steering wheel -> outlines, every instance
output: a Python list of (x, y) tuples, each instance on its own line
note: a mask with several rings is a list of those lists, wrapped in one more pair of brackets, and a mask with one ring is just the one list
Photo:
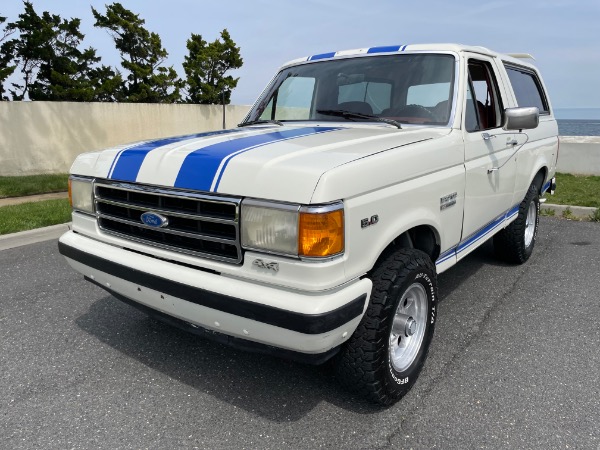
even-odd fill
[(425, 118), (435, 121), (437, 120), (434, 114), (427, 108), (421, 105), (415, 104), (411, 104), (399, 109), (399, 110), (395, 111), (395, 115), (403, 117)]

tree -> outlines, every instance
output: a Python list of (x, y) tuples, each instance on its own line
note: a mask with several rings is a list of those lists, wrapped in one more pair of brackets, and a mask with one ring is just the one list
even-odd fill
[(13, 56), (16, 65), (23, 74), (23, 84), (13, 83), (11, 93), (14, 100), (22, 100), (27, 96), (32, 100), (87, 101), (115, 99), (115, 92), (108, 95), (103, 90), (98, 97), (95, 90), (99, 87), (113, 86), (120, 83), (122, 77), (104, 66), (95, 67), (100, 60), (93, 48), (79, 50), (84, 36), (79, 30), (80, 19), (63, 20), (59, 15), (53, 15), (46, 11), (38, 15), (29, 1), (24, 1), (25, 9), (17, 21), (8, 25), (9, 29), (19, 32), (19, 38), (6, 42), (5, 50)]
[(92, 12), (96, 20), (95, 27), (105, 28), (113, 38), (116, 47), (121, 55), (121, 66), (129, 72), (123, 87), (123, 100), (130, 102), (143, 102), (154, 103), (161, 102), (170, 103), (178, 101), (180, 97), (180, 81), (173, 67), (166, 67), (160, 66), (169, 54), (162, 46), (161, 40), (157, 33), (150, 32), (144, 27), (145, 21), (131, 11), (126, 9), (119, 3), (115, 3), (106, 6), (106, 14), (102, 15), (92, 7)]
[(231, 38), (229, 32), (225, 28), (221, 33), (221, 40), (217, 39), (211, 43), (207, 43), (200, 35), (192, 33), (191, 37), (187, 42), (188, 55), (184, 59), (183, 65), (186, 75), (186, 87), (187, 95), (186, 102), (190, 103), (211, 104), (219, 104), (223, 99), (226, 104), (230, 103), (231, 92), (237, 85), (239, 78), (224, 75), (227, 71), (241, 67), (243, 63), (240, 53), (240, 49)]
[(19, 15), (19, 20), (13, 23), (8, 24), (7, 29), (13, 32), (18, 31), (20, 35), (18, 39), (12, 39), (3, 45), (6, 53), (13, 56), (15, 65), (21, 72), (23, 76), (23, 84), (12, 83), (13, 89), (10, 90), (13, 100), (23, 100), (29, 92), (30, 86), (36, 78), (39, 67), (44, 59), (48, 58), (54, 33), (53, 27), (57, 16), (52, 17), (49, 13), (45, 13), (43, 18), (37, 15), (31, 3), (24, 1), (25, 11)]
[[(0, 42), (0, 100), (5, 100), (9, 99), (4, 94), (4, 81), (15, 71), (15, 66), (10, 64), (13, 58), (10, 48), (5, 41), (8, 36), (15, 31), (6, 26), (1, 33)], [(6, 17), (0, 16), (0, 25), (6, 21)]]
[(51, 57), (41, 63), (36, 80), (32, 85), (30, 91), (30, 99), (35, 100), (66, 101), (113, 101), (118, 99), (122, 78), (120, 74), (105, 66), (95, 67), (100, 60), (96, 55), (96, 51), (91, 47), (81, 51), (78, 47), (85, 36), (79, 31), (80, 19), (75, 19), (60, 22), (55, 28), (56, 33), (52, 44), (53, 50)]

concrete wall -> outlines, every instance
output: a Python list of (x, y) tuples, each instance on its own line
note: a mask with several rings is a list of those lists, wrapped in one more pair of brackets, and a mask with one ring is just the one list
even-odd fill
[[(101, 149), (134, 141), (222, 129), (222, 107), (210, 105), (98, 103), (42, 102), (0, 102), (0, 176), (23, 175), (46, 173), (66, 173), (75, 157), (82, 152)], [(558, 170), (567, 173), (600, 175), (600, 137), (561, 137)], [(226, 107), (226, 128), (235, 127), (247, 113), (249, 106), (230, 106)]]
[[(66, 173), (76, 156), (83, 152), (101, 149), (133, 141), (222, 129), (222, 106), (212, 105), (97, 103), (45, 102), (0, 102), (0, 176), (37, 174), (42, 173)], [(244, 118), (250, 106), (226, 106), (226, 128), (234, 127)]]
[(600, 136), (566, 136), (560, 138), (559, 158), (557, 168), (558, 172), (586, 175), (600, 175)]

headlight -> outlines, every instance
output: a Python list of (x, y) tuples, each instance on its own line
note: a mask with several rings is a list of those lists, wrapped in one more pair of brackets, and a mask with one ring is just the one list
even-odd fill
[(278, 204), (253, 200), (247, 200), (242, 203), (241, 216), (242, 238), (242, 247), (289, 255), (297, 255), (298, 249), (298, 214), (299, 206)]
[(92, 179), (80, 178), (71, 176), (69, 179), (69, 197), (72, 208), (75, 210), (91, 214), (94, 214), (93, 201), (93, 188)]
[(339, 202), (334, 204), (319, 206), (310, 206), (290, 205), (248, 199), (242, 203), (241, 214), (241, 243), (244, 248), (291, 256), (316, 258), (333, 256), (344, 252), (344, 227), (343, 204)]

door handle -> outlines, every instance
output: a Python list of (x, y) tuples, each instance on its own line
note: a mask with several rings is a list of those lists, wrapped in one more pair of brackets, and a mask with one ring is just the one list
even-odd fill
[(518, 145), (518, 141), (516, 139), (512, 138), (508, 138), (507, 141), (507, 145), (515, 146)]

